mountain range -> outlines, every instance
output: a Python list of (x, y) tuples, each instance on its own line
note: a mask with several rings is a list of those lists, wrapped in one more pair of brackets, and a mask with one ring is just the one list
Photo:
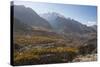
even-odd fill
[(59, 33), (64, 33), (62, 34), (71, 33), (79, 33), (77, 34), (89, 33), (93, 32), (97, 29), (92, 28), (82, 24), (79, 22), (75, 20), (70, 18), (66, 18), (62, 15), (60, 15), (60, 14), (55, 12), (51, 13), (48, 13), (42, 14), (39, 16), (35, 11), (28, 7), (26, 7), (22, 5), (18, 6), (19, 5), (15, 5), (14, 8), (14, 17), (19, 20), (24, 24), (26, 24), (31, 27), (37, 29), (51, 30), (56, 32)]
[(54, 13), (49, 13), (41, 14), (40, 16), (47, 20), (51, 25), (55, 31), (62, 33), (66, 33), (64, 34), (69, 33), (74, 33), (75, 35), (75, 33), (79, 34), (90, 33), (95, 31), (96, 30), (92, 28), (82, 24), (79, 22), (73, 19), (64, 17), (65, 16), (58, 14), (60, 13), (52, 12)]
[(93, 54), (97, 53), (97, 25), (89, 26), (85, 25), (80, 22), (76, 20), (71, 18), (67, 18), (62, 15), (61, 14), (56, 12), (40, 14), (36, 13), (34, 9), (27, 7), (26, 7), (23, 5), (11, 5), (11, 8), (13, 8), (12, 12), (14, 12), (14, 14), (10, 16), (13, 17), (13, 23), (13, 50), (14, 54), (12, 54), (13, 56), (14, 65), (19, 65), (36, 64), (54, 63), (59, 62), (72, 62), (74, 58), (78, 56), (79, 55), (83, 55)]

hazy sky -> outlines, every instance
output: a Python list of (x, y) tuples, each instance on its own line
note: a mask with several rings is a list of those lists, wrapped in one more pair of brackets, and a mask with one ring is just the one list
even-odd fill
[(15, 1), (14, 4), (17, 5), (25, 5), (26, 7), (30, 7), (31, 8), (39, 14), (41, 14), (51, 12), (56, 12), (60, 14), (65, 16), (67, 19), (69, 17), (78, 21), (89, 26), (97, 23), (97, 7), (95, 6), (90, 6), (76, 5), (61, 4), (47, 3), (42, 3), (38, 2), (40, 3), (36, 2), (24, 1)]

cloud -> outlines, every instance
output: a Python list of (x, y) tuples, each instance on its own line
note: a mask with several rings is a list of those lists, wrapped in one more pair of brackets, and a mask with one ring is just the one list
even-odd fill
[(85, 24), (88, 26), (96, 25), (98, 24), (94, 21), (89, 21)]

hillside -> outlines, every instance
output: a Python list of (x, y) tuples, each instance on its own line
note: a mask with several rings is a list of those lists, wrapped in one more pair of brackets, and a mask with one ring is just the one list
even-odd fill
[(37, 27), (42, 28), (51, 29), (51, 27), (49, 23), (44, 19), (40, 17), (37, 13), (30, 8), (28, 7), (26, 7), (22, 5), (15, 5), (11, 7), (14, 7), (14, 17), (18, 19), (23, 22), (23, 23), (28, 25), (32, 27)]
[(52, 12), (54, 13), (49, 13), (41, 14), (40, 16), (47, 20), (51, 25), (55, 31), (59, 32), (60, 33), (64, 33), (64, 34), (69, 33), (76, 34), (74, 33), (79, 34), (83, 34), (95, 32), (94, 29), (82, 24), (79, 22), (75, 20), (70, 18), (66, 18), (62, 15), (58, 14), (60, 13)]

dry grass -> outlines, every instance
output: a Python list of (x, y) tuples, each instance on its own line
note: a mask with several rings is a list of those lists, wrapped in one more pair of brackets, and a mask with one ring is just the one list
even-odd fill
[[(55, 55), (56, 59), (54, 59), (54, 58), (52, 59), (52, 57), (51, 58), (48, 58), (48, 60), (52, 60), (52, 61), (58, 61), (58, 58), (59, 60), (62, 60), (63, 58), (60, 58), (63, 57), (63, 55), (65, 52), (68, 55), (68, 58), (65, 59), (71, 58), (69, 60), (72, 60), (74, 56), (74, 58), (77, 52), (77, 49), (76, 48), (67, 48), (67, 47), (55, 47), (55, 48), (37, 48), (37, 49), (35, 48), (28, 51), (23, 51), (23, 52), (16, 52), (14, 53), (14, 61), (16, 64), (24, 64), (29, 62), (32, 62), (34, 64), (35, 61), (43, 61), (41, 60), (41, 56), (45, 56), (45, 55), (54, 54)], [(58, 57), (56, 57), (57, 55), (60, 55)], [(63, 53), (63, 54), (62, 53)], [(62, 55), (61, 54), (62, 54)], [(45, 58), (44, 59), (45, 59)]]
[(22, 45), (29, 44), (42, 44), (43, 42), (43, 44), (47, 43), (51, 43), (56, 41), (58, 39), (56, 38), (45, 36), (34, 36), (30, 37), (24, 36), (17, 36), (13, 39), (15, 39), (14, 42), (21, 45), (22, 43)]

